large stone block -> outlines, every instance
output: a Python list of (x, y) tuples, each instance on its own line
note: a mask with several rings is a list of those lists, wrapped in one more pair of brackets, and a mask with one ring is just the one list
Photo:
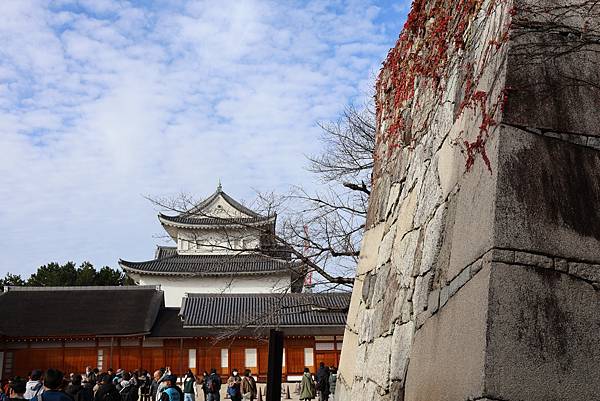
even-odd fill
[(485, 375), (485, 395), (491, 399), (539, 401), (577, 401), (598, 399), (600, 392), (600, 339), (598, 333), (600, 326), (600, 294), (590, 284), (554, 270), (494, 263), (491, 274), (489, 302)]
[(452, 235), (450, 255), (450, 264), (445, 276), (446, 281), (449, 282), (467, 266), (476, 260), (494, 245), (494, 229), (497, 169), (499, 135), (492, 136), (486, 146), (488, 156), (492, 167), (491, 171), (487, 169), (483, 161), (479, 160), (469, 173), (462, 176), (459, 182), (460, 190), (456, 197)]
[(500, 142), (495, 223), (495, 247), (526, 250), (573, 259), (581, 259), (589, 261), (600, 261), (600, 184), (600, 151), (509, 127), (504, 127), (499, 134)]
[(504, 123), (559, 132), (600, 136), (600, 116), (598, 112), (600, 93), (600, 43), (592, 37), (598, 35), (600, 20), (600, 4), (593, 2), (584, 2), (577, 0), (517, 0), (515, 6), (520, 12), (514, 17), (507, 68), (506, 87), (510, 89), (503, 119)]
[(471, 280), (439, 311), (424, 323), (420, 330), (415, 333), (406, 380), (405, 401), (450, 401), (474, 399), (483, 395), (486, 340), (487, 302), (490, 266), (484, 268)]

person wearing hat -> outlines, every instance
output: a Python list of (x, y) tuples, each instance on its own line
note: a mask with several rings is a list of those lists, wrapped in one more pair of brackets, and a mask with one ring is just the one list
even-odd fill
[(165, 384), (165, 388), (164, 388), (160, 397), (160, 401), (183, 401), (184, 397), (182, 392), (180, 388), (176, 385), (177, 378), (175, 375), (171, 374), (165, 377), (163, 381)]

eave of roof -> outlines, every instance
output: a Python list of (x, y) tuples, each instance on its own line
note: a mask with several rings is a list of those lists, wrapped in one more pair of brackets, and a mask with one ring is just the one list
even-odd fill
[(196, 229), (222, 227), (233, 228), (256, 227), (261, 227), (274, 224), (276, 220), (276, 215), (247, 218), (225, 218), (210, 216), (186, 215), (188, 216), (170, 216), (160, 213), (158, 217), (161, 224), (178, 228)]
[(127, 261), (120, 259), (119, 264), (126, 272), (148, 275), (173, 276), (227, 276), (250, 275), (268, 275), (294, 272), (299, 264), (261, 254), (250, 254), (231, 255), (226, 254), (198, 255), (174, 255), (148, 261), (138, 262)]
[(309, 326), (332, 327), (345, 327), (351, 293), (326, 293), (322, 294), (298, 293), (296, 294), (189, 294), (183, 299), (180, 315), (182, 316), (184, 328), (203, 328), (264, 327), (300, 328)]

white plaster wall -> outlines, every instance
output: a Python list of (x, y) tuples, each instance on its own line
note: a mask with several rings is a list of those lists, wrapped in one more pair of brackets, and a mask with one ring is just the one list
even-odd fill
[(283, 292), (289, 290), (291, 283), (291, 279), (290, 274), (285, 272), (279, 275), (259, 276), (225, 277), (179, 277), (157, 276), (130, 274), (133, 279), (141, 285), (160, 285), (165, 295), (165, 303), (167, 307), (179, 307), (181, 304), (181, 300), (185, 293), (274, 293)]
[(243, 217), (251, 217), (234, 208), (228, 203), (220, 196), (208, 205), (200, 212), (203, 214), (209, 216), (228, 217), (232, 218)]
[(244, 228), (245, 229), (209, 230), (179, 231), (178, 236), (178, 253), (183, 254), (226, 254), (238, 252), (244, 249), (254, 249), (260, 246), (259, 237), (259, 233), (255, 230)]

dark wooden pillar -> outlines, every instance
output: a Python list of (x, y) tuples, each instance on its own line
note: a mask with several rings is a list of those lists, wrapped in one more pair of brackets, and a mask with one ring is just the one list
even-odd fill
[(284, 340), (283, 333), (284, 332), (272, 329), (269, 336), (268, 370), (267, 377), (267, 392), (266, 401), (281, 401), (282, 370), (283, 344)]

